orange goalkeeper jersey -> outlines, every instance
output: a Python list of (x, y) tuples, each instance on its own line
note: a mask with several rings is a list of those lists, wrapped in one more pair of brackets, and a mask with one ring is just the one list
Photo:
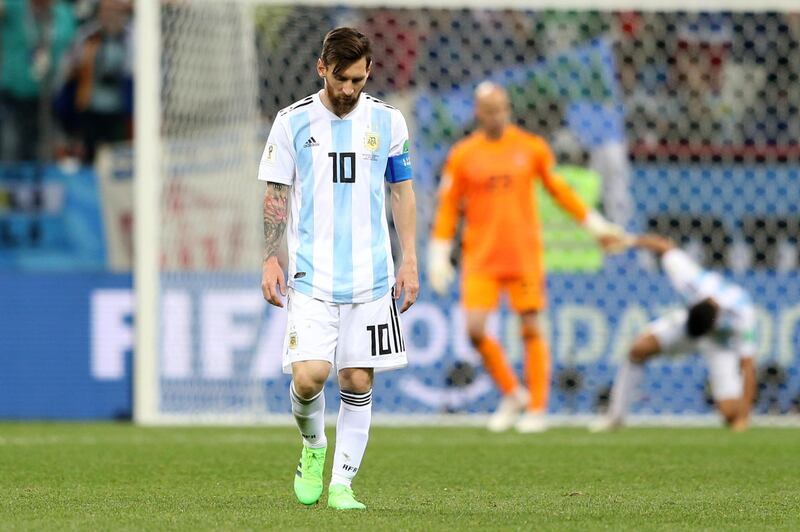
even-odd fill
[(473, 133), (455, 145), (450, 152), (444, 168), (439, 197), (439, 204), (433, 227), (433, 238), (453, 239), (460, 214), (465, 217), (462, 247), (462, 261), (465, 274), (478, 273), (499, 278), (517, 278), (543, 271), (542, 242), (534, 189), (535, 180), (539, 179), (558, 204), (579, 221), (585, 218), (588, 210), (578, 196), (552, 170), (555, 160), (549, 147), (543, 139), (514, 126), (507, 126), (500, 139), (490, 140), (481, 132)]

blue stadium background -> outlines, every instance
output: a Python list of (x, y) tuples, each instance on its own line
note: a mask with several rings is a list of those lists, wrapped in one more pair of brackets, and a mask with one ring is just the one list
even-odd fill
[[(126, 274), (0, 272), (0, 345), (0, 418), (111, 418), (131, 415), (131, 305), (116, 308), (119, 326), (109, 331), (93, 329), (93, 296), (110, 291), (130, 295), (131, 277)], [(665, 277), (632, 252), (606, 259), (603, 271), (587, 274), (551, 274), (548, 279), (549, 305), (547, 320), (554, 359), (553, 390), (550, 411), (560, 413), (591, 413), (602, 407), (617, 362), (642, 324), (678, 302)], [(379, 376), (376, 387), (376, 411), (397, 413), (484, 412), (492, 409), (499, 397), (488, 384), (475, 354), (467, 346), (458, 316), (457, 291), (438, 299), (423, 285), (424, 295), (404, 319), (411, 363), (409, 370)], [(636, 166), (633, 191), (637, 201), (637, 219), (646, 219), (662, 209), (657, 191), (674, 189), (688, 208), (681, 212), (717, 217), (735, 234), (740, 211), (753, 215), (796, 215), (797, 204), (785, 194), (761, 208), (751, 203), (752, 190), (790, 188), (798, 178), (795, 169), (764, 167), (717, 169), (690, 166)], [(796, 411), (800, 394), (800, 366), (795, 355), (800, 344), (800, 276), (796, 271), (754, 270), (729, 275), (750, 290), (759, 309), (759, 412), (783, 413)], [(658, 360), (648, 366), (645, 396), (637, 408), (640, 413), (694, 414), (711, 412), (706, 392), (706, 369), (696, 355)], [(200, 320), (200, 300), (207, 291), (232, 290), (260, 299), (257, 276), (183, 276), (178, 280), (164, 279), (170, 288), (191, 294), (193, 316)], [(255, 313), (251, 310), (233, 311), (229, 317), (251, 341), (251, 346), (233, 349), (239, 365), (250, 367), (277, 311), (259, 303)], [(112, 378), (92, 376), (97, 337), (122, 334), (123, 338), (110, 341), (119, 348), (115, 355), (121, 359), (121, 372)], [(270, 412), (287, 412), (286, 378), (275, 374), (279, 351), (266, 354), (275, 377), (263, 380)], [(495, 327), (519, 369), (520, 347), (505, 311)], [(730, 206), (719, 205), (714, 190), (732, 187), (744, 191), (730, 196)], [(199, 332), (193, 328), (193, 354), (196, 368), (203, 349)], [(59, 217), (96, 218), (96, 213), (65, 208)], [(58, 233), (63, 226), (56, 217), (50, 229)], [(680, 186), (688, 176), (698, 186)], [(191, 382), (202, 386), (202, 379), (193, 374)]]

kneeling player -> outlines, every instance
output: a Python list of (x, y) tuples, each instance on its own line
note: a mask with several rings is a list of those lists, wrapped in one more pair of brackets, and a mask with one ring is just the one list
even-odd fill
[(657, 255), (672, 285), (684, 298), (688, 308), (676, 310), (654, 321), (635, 341), (626, 360), (619, 368), (612, 391), (608, 416), (591, 427), (595, 431), (608, 430), (622, 425), (636, 391), (644, 376), (643, 363), (658, 354), (671, 354), (701, 352), (708, 365), (712, 396), (726, 424), (733, 430), (744, 430), (747, 426), (749, 413), (755, 389), (754, 353), (754, 310), (748, 293), (740, 287), (726, 281), (718, 274), (704, 270), (670, 240), (656, 235), (644, 235), (636, 239), (635, 246), (652, 251)]

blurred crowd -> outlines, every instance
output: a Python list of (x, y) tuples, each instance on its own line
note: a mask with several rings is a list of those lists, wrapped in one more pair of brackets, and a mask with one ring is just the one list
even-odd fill
[[(618, 98), (624, 105), (627, 138), (631, 151), (689, 148), (712, 155), (731, 149), (764, 146), (797, 148), (800, 123), (800, 13), (664, 13), (489, 10), (310, 8), (261, 6), (255, 11), (261, 107), (267, 123), (279, 108), (315, 89), (318, 80), (309, 74), (317, 55), (323, 28), (349, 24), (364, 28), (373, 37), (376, 62), (369, 91), (381, 95), (425, 89), (436, 91), (471, 85), (501, 68), (528, 65), (601, 38), (612, 43)], [(69, 157), (91, 164), (99, 144), (130, 139), (132, 130), (132, 0), (0, 0), (0, 161), (44, 161)], [(548, 93), (514, 112), (526, 126), (546, 136), (556, 134), (565, 121), (563, 103)]]
[[(307, 73), (306, 58), (313, 59), (318, 42), (307, 37), (321, 27), (345, 23), (366, 27), (374, 37), (376, 60), (369, 91), (387, 94), (408, 89), (448, 90), (490, 76), (501, 68), (529, 65), (601, 39), (613, 44), (616, 81), (625, 113), (628, 142), (632, 149), (671, 149), (689, 146), (712, 155), (728, 149), (758, 146), (796, 147), (800, 136), (800, 13), (724, 13), (592, 12), (493, 10), (314, 9), (261, 8), (262, 35), (277, 34), (260, 42), (264, 85), (262, 94), (265, 112), (272, 115), (287, 98), (287, 86), (301, 98), (315, 82)], [(548, 137), (564, 125), (563, 103), (547, 94), (527, 103), (528, 109), (514, 109), (528, 127)], [(280, 70), (280, 77), (266, 74)]]
[(132, 0), (0, 0), (0, 162), (45, 161), (71, 158), (89, 165), (94, 159), (97, 148), (101, 143), (131, 139), (133, 94), (132, 63)]

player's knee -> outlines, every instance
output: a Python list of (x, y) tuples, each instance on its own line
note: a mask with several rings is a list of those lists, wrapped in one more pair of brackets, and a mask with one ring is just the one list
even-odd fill
[(484, 312), (478, 311), (468, 311), (466, 318), (466, 331), (472, 346), (477, 349), (486, 337), (486, 326), (487, 316)]
[(636, 363), (641, 363), (646, 361), (650, 357), (654, 355), (657, 351), (656, 347), (653, 339), (646, 335), (638, 338), (634, 343), (630, 349), (629, 354), (629, 361)]
[(292, 381), (294, 389), (298, 396), (304, 399), (315, 397), (322, 389), (325, 381), (324, 379), (320, 380), (317, 376), (312, 374), (309, 372), (296, 372), (293, 377)]
[(339, 378), (340, 388), (353, 393), (364, 393), (368, 391), (372, 388), (372, 376), (371, 372), (361, 369), (345, 369), (340, 372)]
[(485, 337), (485, 331), (481, 328), (468, 328), (468, 334), (471, 345), (476, 349), (482, 343)]
[(521, 327), (521, 336), (525, 341), (529, 341), (539, 339), (542, 335), (541, 329), (537, 322), (531, 323), (523, 323)]
[(739, 417), (741, 410), (739, 401), (733, 400), (722, 400), (717, 402), (717, 406), (722, 417), (727, 425), (732, 425)]
[(737, 413), (727, 410), (721, 410), (720, 412), (724, 422), (726, 426), (730, 426), (734, 425), (738, 418), (739, 417)]
[(631, 348), (629, 352), (629, 361), (636, 363), (643, 363), (650, 355), (649, 350), (644, 346), (640, 344), (636, 343)]
[(726, 425), (729, 426), (733, 425), (736, 421), (738, 417), (738, 415), (732, 412), (722, 412), (722, 416)]

